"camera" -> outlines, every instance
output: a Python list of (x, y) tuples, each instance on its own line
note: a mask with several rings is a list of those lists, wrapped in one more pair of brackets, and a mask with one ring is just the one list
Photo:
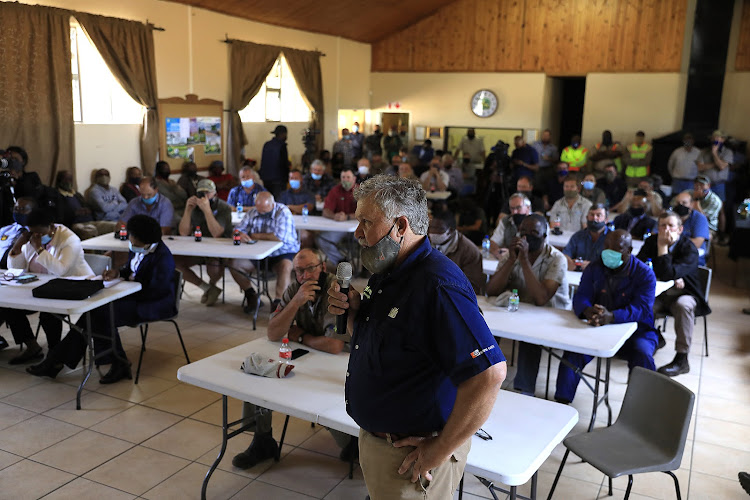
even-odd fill
[(205, 197), (206, 193), (205, 191), (199, 191), (201, 192), (197, 192), (195, 196), (200, 199)]

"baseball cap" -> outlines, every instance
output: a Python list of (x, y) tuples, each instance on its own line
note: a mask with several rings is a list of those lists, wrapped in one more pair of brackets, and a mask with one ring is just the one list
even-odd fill
[(283, 125), (277, 125), (273, 131), (270, 133), (274, 134), (283, 133), (287, 133), (287, 127)]
[(198, 182), (196, 189), (196, 192), (216, 192), (216, 187), (214, 182), (208, 179), (203, 179)]

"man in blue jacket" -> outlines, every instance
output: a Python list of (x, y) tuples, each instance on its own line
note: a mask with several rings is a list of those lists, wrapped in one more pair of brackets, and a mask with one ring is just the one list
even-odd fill
[[(627, 361), (630, 369), (639, 366), (655, 371), (653, 355), (659, 342), (654, 327), (653, 305), (655, 298), (656, 279), (652, 270), (632, 254), (632, 238), (625, 230), (615, 230), (607, 235), (600, 260), (591, 264), (584, 270), (579, 287), (573, 299), (573, 308), (576, 315), (595, 327), (615, 323), (637, 322), (637, 329), (616, 354)], [(573, 400), (581, 376), (563, 362), (559, 364), (555, 400), (567, 404)], [(563, 358), (573, 366), (581, 369), (592, 360), (591, 356), (565, 351)]]

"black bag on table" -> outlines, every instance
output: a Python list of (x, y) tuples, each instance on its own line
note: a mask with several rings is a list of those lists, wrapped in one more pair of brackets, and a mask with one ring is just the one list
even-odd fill
[(79, 280), (56, 278), (33, 289), (31, 294), (36, 298), (74, 300), (82, 300), (90, 297), (105, 287), (102, 280)]

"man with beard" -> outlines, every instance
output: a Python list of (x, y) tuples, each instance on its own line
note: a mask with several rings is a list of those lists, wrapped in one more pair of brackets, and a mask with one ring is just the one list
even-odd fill
[(451, 212), (447, 210), (433, 216), (428, 227), (428, 237), (433, 247), (452, 261), (460, 268), (469, 280), (475, 292), (479, 294), (485, 281), (482, 264), (482, 256), (477, 246), (462, 234), (457, 231), (455, 217)]
[[(569, 309), (570, 303), (566, 273), (567, 266), (564, 255), (546, 242), (548, 224), (542, 215), (532, 214), (523, 219), (520, 225), (519, 234), (513, 241), (508, 251), (500, 257), (497, 269), (487, 284), (487, 294), (491, 296), (514, 290), (518, 291), (520, 302), (541, 306)], [(527, 395), (534, 395), (541, 354), (541, 346), (520, 342), (519, 347), (518, 369), (514, 381), (514, 390)]]
[[(598, 260), (604, 247), (605, 236), (609, 233), (607, 226), (607, 210), (605, 205), (601, 204), (594, 204), (589, 210), (587, 216), (587, 227), (573, 234), (563, 251), (568, 263), (568, 270), (583, 270), (588, 266), (590, 262)], [(576, 268), (580, 266), (581, 269)]]

